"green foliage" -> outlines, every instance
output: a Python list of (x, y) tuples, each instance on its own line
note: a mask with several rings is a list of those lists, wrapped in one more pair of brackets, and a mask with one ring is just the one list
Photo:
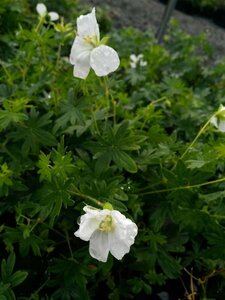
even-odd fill
[(199, 7), (203, 9), (206, 8), (215, 10), (221, 8), (225, 8), (225, 5), (223, 0), (191, 0), (192, 4)]
[(0, 291), (0, 295), (1, 299), (5, 300), (6, 299), (12, 300), (16, 299), (16, 297), (13, 291), (13, 288), (19, 285), (25, 280), (28, 275), (28, 272), (24, 271), (18, 271), (14, 272), (15, 262), (16, 257), (14, 253), (11, 253), (6, 261), (4, 258), (1, 263), (1, 276)]
[[(1, 24), (5, 26), (0, 40), (9, 50), (1, 52), (0, 87), (0, 226), (1, 266), (0, 300), (95, 299), (100, 294), (106, 299), (134, 299), (156, 297), (157, 293), (168, 290), (172, 299), (182, 298), (185, 291), (180, 280), (189, 286), (190, 278), (195, 281), (200, 299), (207, 296), (215, 299), (212, 276), (217, 279), (220, 298), (225, 294), (224, 274), (225, 186), (225, 136), (208, 121), (225, 99), (225, 60), (213, 66), (208, 63), (213, 54), (204, 36), (190, 36), (179, 30), (178, 24), (173, 21), (162, 45), (157, 44), (152, 34), (129, 28), (108, 32), (110, 45), (118, 51), (121, 61), (120, 68), (106, 79), (97, 78), (92, 71), (85, 81), (73, 77), (72, 68), (68, 61), (68, 55), (74, 36), (75, 21), (77, 16), (90, 10), (77, 5), (72, 1), (46, 1), (49, 10), (56, 10), (66, 18), (53, 24), (48, 19), (41, 23), (35, 11), (36, 1), (20, 1), (14, 6), (10, 0), (4, 0), (0, 6)], [(88, 244), (74, 237), (84, 205), (97, 206), (108, 202), (138, 224), (139, 232), (134, 245), (122, 261), (116, 261), (111, 255), (105, 264), (91, 258), (88, 252)], [(142, 53), (147, 65), (131, 68), (129, 55)], [(96, 9), (102, 24), (109, 26), (106, 12)], [(13, 19), (16, 11), (17, 16), (12, 23), (1, 20)], [(171, 292), (170, 285), (175, 286), (176, 296)]]

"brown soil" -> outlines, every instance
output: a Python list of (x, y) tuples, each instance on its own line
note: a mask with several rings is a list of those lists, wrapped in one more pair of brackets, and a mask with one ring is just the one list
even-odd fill
[[(142, 30), (150, 30), (156, 33), (160, 25), (165, 7), (165, 5), (161, 3), (156, 0), (82, 0), (81, 3), (90, 4), (91, 7), (96, 6), (94, 7), (102, 6), (100, 7), (108, 6), (112, 19), (113, 25), (117, 27), (121, 27), (132, 26)], [(195, 35), (204, 32), (207, 34), (210, 44), (212, 44), (215, 49), (215, 60), (225, 57), (225, 30), (215, 25), (212, 21), (196, 16), (187, 15), (179, 11), (175, 10), (173, 13), (172, 17), (176, 18), (179, 22), (181, 29), (188, 33)]]

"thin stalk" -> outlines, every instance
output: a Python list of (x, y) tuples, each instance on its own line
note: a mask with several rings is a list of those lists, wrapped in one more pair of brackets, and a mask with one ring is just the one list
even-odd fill
[[(164, 96), (156, 100), (154, 100), (150, 103), (148, 104), (147, 108), (148, 110), (148, 107), (154, 106), (156, 104), (160, 102), (162, 102), (168, 100), (168, 98)], [(141, 129), (142, 131), (148, 119), (148, 117), (146, 117), (143, 122), (142, 127), (141, 125)]]
[(152, 191), (141, 193), (138, 195), (145, 195), (156, 194), (168, 192), (182, 190), (190, 189), (210, 185), (217, 183), (219, 183), (225, 181), (225, 177), (219, 179), (210, 181), (209, 182), (205, 182), (193, 185), (182, 186), (166, 189), (164, 189)]
[(56, 66), (57, 68), (59, 65), (60, 60), (61, 56), (61, 53), (63, 42), (60, 42), (59, 44), (57, 53)]
[(219, 112), (220, 111), (216, 111), (207, 121), (199, 131), (193, 140), (189, 145), (184, 152), (179, 158), (176, 162), (172, 169), (173, 170), (174, 170), (179, 160), (182, 160), (190, 150), (199, 138), (203, 133), (207, 127), (210, 123), (213, 117), (215, 117)]
[(35, 292), (27, 299), (29, 300), (36, 299), (32, 297), (39, 294), (38, 293), (46, 286), (46, 285), (50, 279), (48, 278)]
[(90, 200), (91, 201), (101, 207), (103, 207), (104, 204), (98, 200), (88, 195), (82, 193), (78, 191), (77, 192), (73, 191), (67, 191), (70, 193), (78, 196), (84, 199)]
[(40, 17), (39, 22), (35, 29), (33, 30), (36, 32), (38, 32), (43, 24), (44, 24), (45, 18), (44, 17)]
[(69, 238), (68, 231), (66, 230), (65, 229), (66, 239), (70, 253), (72, 259), (74, 259), (74, 258), (71, 246)]
[(4, 65), (3, 63), (0, 63), (5, 73), (8, 77), (10, 85), (13, 85), (13, 80), (11, 76), (11, 75), (7, 69)]

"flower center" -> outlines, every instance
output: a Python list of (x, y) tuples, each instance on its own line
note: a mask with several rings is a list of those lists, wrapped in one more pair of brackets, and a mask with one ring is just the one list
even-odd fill
[(106, 231), (106, 232), (110, 231), (114, 228), (113, 219), (110, 215), (108, 215), (104, 218), (103, 222), (102, 220), (98, 228), (101, 231)]
[(93, 47), (97, 47), (99, 43), (98, 39), (96, 35), (90, 36), (88, 35), (83, 38), (85, 42), (93, 46)]

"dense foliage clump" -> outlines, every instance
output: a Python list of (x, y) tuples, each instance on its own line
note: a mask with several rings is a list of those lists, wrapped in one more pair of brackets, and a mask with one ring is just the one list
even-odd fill
[[(0, 217), (1, 272), (0, 299), (34, 299), (95, 299), (101, 295), (106, 299), (152, 299), (167, 294), (173, 299), (222, 299), (225, 292), (225, 247), (225, 191), (225, 135), (209, 122), (225, 101), (225, 60), (211, 66), (212, 52), (204, 36), (190, 36), (181, 31), (174, 20), (162, 46), (157, 43), (152, 34), (129, 28), (108, 32), (108, 44), (118, 52), (121, 62), (119, 70), (107, 77), (97, 77), (92, 70), (86, 80), (74, 78), (68, 58), (75, 34), (76, 18), (82, 13), (91, 11), (66, 0), (61, 2), (57, 10), (49, 0), (48, 7), (59, 12), (60, 20), (54, 23), (47, 19), (43, 20), (35, 13), (35, 4), (20, 0), (14, 7), (11, 0), (4, 0), (1, 5), (1, 29), (0, 45), (3, 50), (0, 54)], [(75, 238), (74, 233), (78, 228), (77, 221), (85, 205), (97, 206), (98, 202), (107, 202), (138, 224), (139, 233), (129, 253), (120, 262), (110, 256), (106, 263), (99, 262), (89, 256), (87, 243)], [(96, 11), (102, 31), (110, 26), (107, 15), (103, 10)], [(130, 66), (130, 54), (143, 54), (144, 65)]]

